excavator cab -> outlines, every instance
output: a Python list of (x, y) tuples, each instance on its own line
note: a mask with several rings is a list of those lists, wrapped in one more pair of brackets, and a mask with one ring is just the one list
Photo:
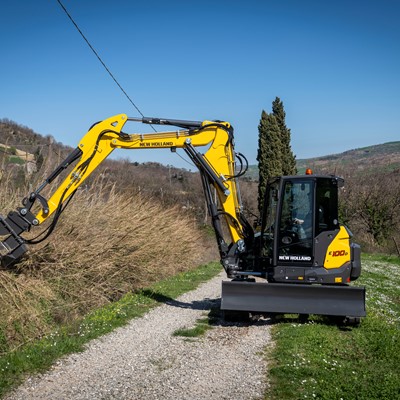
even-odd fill
[(268, 282), (320, 283), (325, 284), (344, 284), (356, 279), (360, 274), (360, 253), (359, 246), (350, 241), (352, 234), (347, 228), (339, 224), (338, 209), (338, 189), (344, 185), (343, 178), (332, 176), (302, 175), (304, 176), (287, 176), (274, 179), (268, 186), (266, 193), (261, 236), (264, 262), (259, 263), (266, 269)]

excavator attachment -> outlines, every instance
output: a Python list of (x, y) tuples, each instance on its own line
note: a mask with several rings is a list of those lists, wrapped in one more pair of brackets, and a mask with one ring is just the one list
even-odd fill
[[(17, 212), (10, 212), (8, 216), (4, 219), (0, 214), (0, 235), (2, 238), (0, 242), (0, 266), (3, 268), (8, 268), (20, 260), (27, 251), (27, 247), (24, 240), (20, 235), (23, 231), (28, 230), (29, 225), (28, 221)], [(8, 237), (3, 238), (4, 234)]]
[(348, 286), (316, 285), (293, 284), (238, 281), (222, 281), (222, 287), (221, 310), (228, 311), (248, 312), (258, 314), (266, 313), (293, 314), (313, 314), (333, 316), (354, 317), (366, 317), (365, 302), (365, 287)]

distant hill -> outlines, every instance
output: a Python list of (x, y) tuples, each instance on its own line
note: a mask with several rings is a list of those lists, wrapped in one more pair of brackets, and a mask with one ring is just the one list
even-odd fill
[(307, 167), (318, 173), (334, 173), (337, 171), (351, 170), (353, 174), (358, 172), (365, 173), (369, 171), (385, 171), (389, 172), (397, 170), (400, 170), (400, 141), (397, 141), (350, 150), (339, 154), (335, 154), (321, 157), (297, 160), (297, 166), (299, 173), (304, 173)]
[[(312, 158), (296, 160), (299, 174), (304, 174), (307, 168), (311, 168), (314, 173), (340, 173), (347, 170), (353, 173), (367, 173), (372, 170), (377, 171), (385, 171), (390, 172), (400, 170), (400, 141), (396, 141), (346, 151), (342, 153)], [(251, 165), (246, 175), (247, 179), (258, 180), (258, 169), (257, 165)]]

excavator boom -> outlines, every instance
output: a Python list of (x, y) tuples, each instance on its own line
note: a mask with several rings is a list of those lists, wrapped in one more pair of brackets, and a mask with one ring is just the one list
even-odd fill
[[(11, 213), (6, 218), (0, 217), (0, 235), (9, 235), (0, 243), (0, 254), (3, 267), (10, 266), (18, 261), (27, 250), (27, 244), (35, 244), (22, 236), (23, 233), (53, 217), (48, 233), (52, 232), (64, 207), (83, 183), (102, 162), (116, 149), (145, 149), (168, 148), (172, 150), (182, 148), (200, 171), (207, 201), (214, 228), (216, 232), (221, 257), (225, 258), (225, 266), (229, 267), (229, 259), (227, 255), (232, 244), (243, 241), (249, 227), (242, 215), (242, 208), (239, 202), (235, 172), (235, 154), (233, 146), (233, 130), (229, 123), (225, 122), (204, 121), (204, 122), (154, 118), (129, 118), (124, 114), (119, 114), (93, 125), (80, 141), (77, 147), (47, 178), (40, 187), (24, 199), (22, 207)], [(139, 133), (127, 134), (122, 130), (128, 121), (151, 124), (172, 125), (184, 128), (179, 130), (143, 134)], [(51, 185), (60, 174), (75, 163), (67, 176), (48, 199), (44, 198), (41, 193), (46, 186)], [(224, 240), (221, 224), (221, 219), (225, 220), (228, 227), (230, 238), (228, 243)], [(211, 187), (215, 188), (223, 213), (219, 208), (214, 199)], [(204, 155), (198, 152), (195, 147), (209, 146)], [(40, 210), (34, 213), (32, 208), (36, 204), (40, 204)]]

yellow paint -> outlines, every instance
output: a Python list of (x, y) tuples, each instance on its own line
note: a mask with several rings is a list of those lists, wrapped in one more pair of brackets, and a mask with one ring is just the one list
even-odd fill
[(203, 121), (201, 129), (191, 130), (180, 130), (141, 134), (133, 134), (121, 138), (119, 135), (128, 119), (127, 115), (119, 114), (94, 125), (81, 140), (78, 145), (82, 152), (81, 158), (65, 180), (59, 185), (48, 200), (49, 212), (45, 215), (41, 210), (36, 216), (40, 224), (52, 215), (60, 203), (64, 203), (68, 198), (112, 152), (116, 148), (133, 150), (138, 149), (149, 150), (159, 148), (184, 148), (189, 141), (193, 147), (204, 146), (209, 146), (204, 156), (205, 160), (218, 177), (223, 181), (224, 192), (218, 185), (214, 185), (224, 212), (236, 219), (225, 217), (232, 241), (236, 242), (243, 237), (241, 223), (236, 217), (240, 209), (235, 179), (231, 179), (235, 174), (235, 155), (232, 141), (227, 130), (222, 127), (230, 128), (230, 123), (221, 121), (218, 125), (211, 121)]
[(351, 261), (350, 254), (350, 238), (348, 233), (345, 227), (341, 226), (338, 233), (332, 242), (328, 247), (325, 259), (324, 267), (327, 269), (334, 269), (338, 268)]

